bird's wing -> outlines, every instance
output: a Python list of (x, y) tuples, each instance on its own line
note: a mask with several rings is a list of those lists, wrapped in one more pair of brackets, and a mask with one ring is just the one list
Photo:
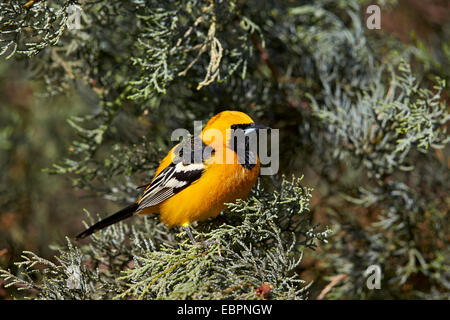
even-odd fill
[(214, 150), (208, 150), (210, 147), (201, 142), (201, 140), (194, 144), (195, 137), (189, 141), (180, 143), (174, 150), (175, 155), (173, 161), (157, 175), (147, 187), (138, 202), (139, 206), (137, 212), (141, 211), (145, 208), (157, 205), (181, 191), (200, 178), (206, 167), (203, 161), (205, 159), (204, 155), (211, 155)]

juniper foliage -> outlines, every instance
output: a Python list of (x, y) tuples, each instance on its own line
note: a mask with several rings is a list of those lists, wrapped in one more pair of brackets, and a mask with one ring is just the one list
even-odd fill
[[(278, 299), (298, 299), (307, 297), (307, 289), (310, 284), (299, 278), (295, 271), (301, 261), (304, 249), (315, 248), (319, 242), (325, 241), (329, 231), (319, 231), (310, 225), (309, 201), (311, 189), (300, 186), (300, 179), (282, 180), (278, 191), (270, 192), (261, 188), (259, 183), (248, 200), (233, 204), (221, 217), (223, 221), (214, 220), (202, 225), (193, 235), (209, 242), (208, 246), (192, 244), (184, 232), (178, 234), (168, 232), (167, 228), (156, 219), (147, 217), (130, 228), (122, 223), (92, 236), (92, 241), (88, 246), (76, 247), (68, 237), (66, 246), (59, 248), (60, 255), (55, 257), (58, 263), (54, 263), (31, 252), (24, 252), (23, 261), (16, 264), (21, 271), (18, 277), (5, 270), (0, 271), (8, 286), (14, 285), (30, 290), (38, 299), (102, 299), (111, 298), (166, 299), (258, 299), (257, 288), (266, 283), (272, 286), (271, 297)], [(36, 273), (40, 275), (37, 282), (31, 276)], [(261, 202), (261, 197), (267, 201)]]
[[(70, 175), (74, 187), (119, 203), (132, 202), (138, 195), (137, 186), (150, 180), (160, 158), (173, 144), (169, 135), (174, 128), (192, 128), (192, 120), (207, 119), (221, 110), (232, 108), (244, 111), (280, 130), (281, 172), (302, 176), (316, 189), (309, 209), (310, 188), (301, 188), (298, 180), (263, 178), (249, 200), (233, 204), (218, 220), (201, 223), (196, 227), (195, 237), (216, 241), (207, 248), (191, 246), (183, 235), (167, 229), (151, 216), (131, 225), (120, 224), (93, 236), (90, 244), (80, 245), (67, 241), (54, 262), (26, 252), (17, 272), (1, 271), (8, 282), (35, 291), (35, 296), (48, 299), (75, 298), (258, 298), (255, 289), (263, 283), (273, 285), (272, 298), (287, 299), (307, 298), (308, 284), (301, 278), (303, 253), (316, 261), (310, 268), (314, 278), (313, 297), (336, 275), (346, 275), (328, 294), (328, 298), (448, 298), (449, 282), (448, 204), (449, 174), (446, 154), (448, 115), (445, 98), (448, 93), (444, 72), (450, 57), (448, 49), (426, 57), (417, 49), (366, 29), (362, 9), (367, 1), (203, 1), (189, 0), (167, 1), (79, 1), (82, 9), (81, 29), (67, 29), (67, 8), (77, 1), (34, 1), (29, 7), (14, 0), (0, 4), (0, 54), (19, 63), (27, 63), (34, 76), (46, 84), (46, 97), (64, 94), (70, 89), (76, 89), (93, 112), (67, 121), (79, 137), (69, 146), (73, 153), (50, 168), (48, 173)], [(383, 273), (382, 290), (368, 290), (364, 271), (371, 265), (380, 265)], [(325, 222), (334, 232), (330, 238), (328, 228), (315, 226), (315, 219)], [(307, 250), (321, 242), (320, 251)]]

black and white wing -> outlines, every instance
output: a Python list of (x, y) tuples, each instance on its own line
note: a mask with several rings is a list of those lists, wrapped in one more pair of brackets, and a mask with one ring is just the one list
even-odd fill
[(205, 168), (202, 156), (198, 157), (199, 151), (198, 149), (201, 148), (201, 155), (207, 154), (210, 155), (214, 150), (208, 150), (209, 147), (201, 142), (196, 150), (195, 148), (183, 148), (189, 145), (194, 146), (193, 137), (191, 141), (180, 143), (178, 147), (175, 150), (176, 156), (172, 163), (163, 170), (160, 173), (147, 187), (142, 196), (138, 202), (139, 206), (137, 211), (141, 211), (145, 208), (157, 205), (181, 191), (200, 178)]

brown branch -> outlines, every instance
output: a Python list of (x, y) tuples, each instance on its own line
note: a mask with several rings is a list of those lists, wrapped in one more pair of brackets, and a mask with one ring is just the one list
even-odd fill
[(329, 284), (322, 290), (317, 298), (317, 300), (322, 300), (329, 291), (342, 280), (348, 277), (348, 275), (346, 274), (339, 274), (341, 275), (334, 276), (331, 280)]
[(24, 3), (24, 7), (28, 9), (36, 3), (40, 1), (41, 0), (32, 0), (28, 1), (25, 5)]
[(271, 60), (267, 51), (262, 45), (255, 34), (253, 32), (251, 35), (251, 39), (253, 44), (256, 48), (260, 54), (262, 64), (266, 64), (270, 70), (272, 74), (273, 79), (275, 82), (279, 82), (279, 75), (275, 65)]
[[(253, 32), (251, 35), (251, 40), (255, 48), (256, 48), (260, 55), (261, 60), (261, 64), (265, 64), (269, 69), (271, 73), (273, 82), (279, 87), (280, 87), (280, 91), (283, 97), (287, 104), (291, 107), (297, 108), (299, 105), (298, 101), (293, 100), (289, 99), (288, 95), (283, 87), (278, 86), (279, 83), (288, 82), (292, 80), (282, 76), (280, 76), (276, 66), (270, 58), (268, 51), (264, 47), (261, 43), (257, 36)], [(297, 82), (301, 82), (301, 79), (298, 78), (293, 81)]]

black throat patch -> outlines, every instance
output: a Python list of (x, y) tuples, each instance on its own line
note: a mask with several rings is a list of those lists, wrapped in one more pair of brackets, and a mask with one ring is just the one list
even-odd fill
[[(232, 147), (231, 149), (237, 154), (239, 164), (241, 164), (244, 168), (249, 170), (253, 169), (256, 165), (256, 156), (255, 152), (250, 149), (250, 136), (244, 136), (244, 141), (240, 139), (234, 134), (232, 134), (229, 143)], [(252, 127), (254, 124), (236, 124), (231, 126), (231, 129), (235, 131), (240, 130), (244, 130)]]

